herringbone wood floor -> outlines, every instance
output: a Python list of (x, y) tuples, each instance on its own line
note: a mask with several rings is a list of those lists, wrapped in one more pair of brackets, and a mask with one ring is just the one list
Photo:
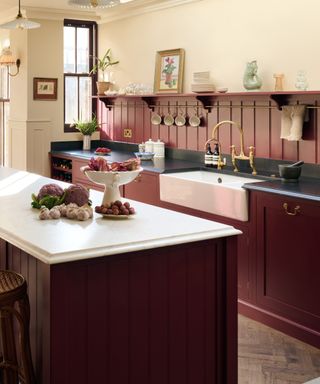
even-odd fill
[(320, 350), (310, 346), (264, 325), (239, 315), (238, 320), (239, 327), (238, 346), (238, 356), (239, 370), (238, 372), (239, 384), (301, 384), (320, 376)]

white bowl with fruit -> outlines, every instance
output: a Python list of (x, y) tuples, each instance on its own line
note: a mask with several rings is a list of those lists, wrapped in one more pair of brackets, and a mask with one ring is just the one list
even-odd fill
[(135, 213), (135, 209), (131, 206), (129, 202), (127, 201), (123, 203), (119, 200), (116, 201), (107, 205), (96, 206), (95, 208), (95, 212), (100, 214), (107, 218), (116, 219), (122, 219), (132, 217)]
[(99, 147), (97, 148), (96, 149), (94, 153), (97, 155), (102, 156), (109, 155), (111, 151), (112, 150), (106, 147)]
[(140, 160), (135, 158), (122, 162), (114, 162), (110, 164), (103, 158), (97, 157), (99, 158), (92, 158), (87, 166), (81, 168), (81, 170), (89, 180), (97, 184), (104, 185), (105, 189), (101, 206), (108, 207), (113, 203), (121, 199), (120, 191), (119, 187), (132, 181), (144, 170), (140, 165)]

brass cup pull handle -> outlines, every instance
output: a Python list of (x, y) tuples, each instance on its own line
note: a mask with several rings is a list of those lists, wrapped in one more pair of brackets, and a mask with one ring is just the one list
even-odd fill
[(288, 211), (288, 203), (284, 203), (283, 206), (284, 209), (286, 214), (293, 216), (296, 216), (300, 211), (300, 206), (296, 205), (293, 211), (293, 212)]

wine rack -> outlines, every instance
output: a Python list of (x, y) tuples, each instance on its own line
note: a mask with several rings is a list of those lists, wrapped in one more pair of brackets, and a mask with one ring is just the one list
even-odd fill
[(67, 182), (72, 183), (72, 160), (70, 159), (57, 156), (51, 156), (51, 178)]

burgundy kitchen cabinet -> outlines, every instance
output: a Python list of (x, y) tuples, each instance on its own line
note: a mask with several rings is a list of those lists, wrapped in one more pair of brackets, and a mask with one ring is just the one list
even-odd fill
[(240, 230), (243, 233), (237, 237), (237, 247), (238, 279), (238, 298), (247, 302), (251, 302), (254, 296), (255, 280), (254, 271), (253, 267), (254, 263), (252, 259), (252, 254), (251, 249), (252, 245), (250, 241), (250, 222), (243, 222), (197, 210), (161, 201), (161, 207), (169, 209), (206, 219), (223, 223), (229, 225), (231, 225), (235, 228)]
[[(73, 166), (72, 171), (72, 175), (73, 183), (76, 184), (80, 184), (90, 189), (96, 189), (94, 190), (104, 191), (104, 186), (102, 185), (96, 184), (90, 181), (84, 174), (80, 169), (82, 167), (88, 165), (88, 159), (86, 159), (72, 158), (72, 162)], [(120, 190), (120, 192), (123, 197), (123, 188), (121, 185)]]
[(75, 184), (80, 184), (90, 189), (94, 189), (102, 191), (104, 190), (104, 186), (96, 184), (91, 182), (83, 173), (80, 169), (82, 167), (87, 165), (89, 160), (85, 159), (73, 158), (72, 163), (73, 161), (73, 170), (72, 175), (74, 185)]
[(320, 301), (319, 297), (320, 287), (319, 282), (320, 260), (319, 242), (320, 228), (320, 203), (268, 193), (251, 192), (256, 214), (254, 220), (256, 231), (256, 245), (255, 249), (257, 272), (256, 299), (256, 307), (251, 316), (272, 326), (319, 348), (320, 344)]
[(98, 383), (131, 384), (237, 384), (237, 378), (236, 238), (225, 237), (209, 240), (83, 260), (48, 265), (0, 238), (0, 247), (3, 251), (3, 267), (23, 274), (28, 281), (31, 315), (31, 347), (38, 384), (93, 384)]
[(129, 199), (140, 201), (149, 204), (159, 206), (163, 205), (160, 199), (159, 178), (159, 174), (153, 172), (143, 171), (134, 181), (124, 186), (124, 196)]

